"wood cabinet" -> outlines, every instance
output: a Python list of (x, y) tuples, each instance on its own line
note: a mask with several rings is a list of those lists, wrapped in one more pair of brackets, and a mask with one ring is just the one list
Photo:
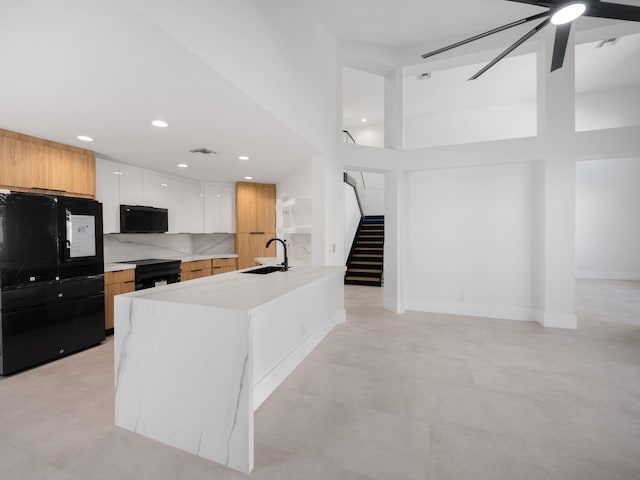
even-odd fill
[(211, 259), (202, 260), (185, 262), (181, 262), (181, 281), (185, 281), (212, 275)]
[(95, 198), (96, 190), (96, 177), (95, 154), (91, 151), (0, 129), (0, 187), (21, 191), (29, 191), (90, 198)]
[(238, 268), (241, 269), (256, 266), (255, 257), (272, 257), (276, 255), (276, 248), (274, 243), (268, 250), (265, 245), (268, 240), (275, 237), (276, 227), (276, 214), (275, 210), (276, 200), (276, 190), (275, 185), (243, 182), (237, 182), (236, 187), (236, 230), (235, 245), (238, 256)]
[(112, 331), (114, 327), (114, 296), (121, 294), (131, 292), (135, 290), (135, 269), (124, 270), (111, 272), (105, 272), (104, 277), (105, 288), (104, 289), (105, 313), (105, 330)]
[(236, 183), (236, 233), (267, 232), (275, 232), (276, 228), (275, 208), (276, 204), (276, 189), (274, 184), (262, 184), (242, 182)]
[(214, 258), (210, 259), (184, 262), (181, 263), (181, 281), (183, 281), (229, 272), (237, 270), (237, 262), (236, 258)]
[(218, 274), (225, 273), (237, 270), (237, 258), (213, 258), (212, 261), (212, 274), (214, 275)]
[(267, 233), (237, 233), (235, 238), (236, 242), (236, 252), (238, 256), (238, 269), (248, 268), (258, 265), (254, 258), (263, 257), (276, 257), (276, 247), (275, 242), (267, 249), (265, 246), (268, 240), (275, 237), (275, 232)]

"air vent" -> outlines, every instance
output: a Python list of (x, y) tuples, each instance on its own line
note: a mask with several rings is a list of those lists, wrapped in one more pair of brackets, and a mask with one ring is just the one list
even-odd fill
[(217, 155), (217, 152), (211, 150), (203, 147), (201, 148), (196, 148), (189, 150), (192, 153), (199, 153), (208, 155), (213, 154), (213, 155)]
[(612, 46), (616, 44), (619, 40), (619, 38), (615, 37), (614, 38), (610, 38), (605, 40), (600, 41), (596, 46), (595, 48), (601, 48), (605, 46), (606, 45)]

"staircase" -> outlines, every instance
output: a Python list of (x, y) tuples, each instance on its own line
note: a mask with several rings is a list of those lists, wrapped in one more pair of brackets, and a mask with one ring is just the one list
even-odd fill
[(381, 287), (383, 284), (383, 260), (384, 238), (384, 216), (363, 216), (358, 227), (347, 263), (347, 270), (345, 276), (345, 284), (376, 286)]

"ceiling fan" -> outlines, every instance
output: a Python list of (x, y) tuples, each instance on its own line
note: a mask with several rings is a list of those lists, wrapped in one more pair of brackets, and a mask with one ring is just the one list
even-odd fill
[(569, 37), (572, 22), (581, 16), (586, 16), (640, 22), (640, 6), (635, 6), (605, 2), (598, 0), (569, 1), (565, 0), (506, 0), (514, 2), (529, 4), (547, 8), (547, 11), (512, 22), (453, 44), (422, 55), (424, 59), (480, 39), (535, 20), (545, 19), (524, 35), (468, 80), (475, 80), (518, 47), (550, 23), (556, 25), (556, 32), (551, 67), (552, 72), (562, 67)]

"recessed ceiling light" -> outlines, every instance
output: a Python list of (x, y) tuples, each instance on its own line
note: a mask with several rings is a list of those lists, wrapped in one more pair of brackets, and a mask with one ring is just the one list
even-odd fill
[(250, 159), (250, 157), (245, 155), (242, 155), (237, 158), (240, 160), (241, 160), (245, 161)]
[(182, 168), (188, 168), (188, 165), (183, 163), (180, 163), (176, 165), (179, 167)]
[(216, 194), (216, 196), (217, 198), (221, 198), (221, 194)]
[(586, 9), (586, 5), (583, 3), (574, 3), (565, 6), (556, 11), (551, 18), (551, 23), (555, 25), (560, 25), (572, 22), (579, 17), (584, 13)]
[(160, 120), (155, 120), (150, 123), (153, 125), (153, 126), (161, 128), (165, 128), (169, 126), (169, 125), (166, 121)]
[(123, 173), (119, 171), (116, 171), (112, 173), (115, 175), (122, 175)]
[(161, 186), (164, 187), (168, 187), (168, 184), (164, 183), (162, 183)]
[(254, 178), (250, 176), (245, 176), (244, 179), (247, 180), (251, 180)]
[(366, 123), (368, 121), (367, 118), (362, 118), (361, 121), (362, 123)]
[(93, 142), (95, 139), (91, 137), (83, 135), (78, 135), (77, 138), (79, 140), (89, 142)]

